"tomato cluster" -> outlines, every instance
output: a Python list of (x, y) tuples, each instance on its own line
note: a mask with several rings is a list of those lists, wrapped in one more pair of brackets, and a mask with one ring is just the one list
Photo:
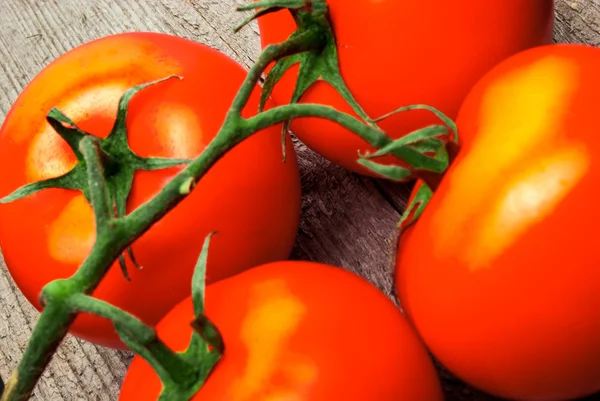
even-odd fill
[[(189, 196), (133, 243), (132, 251), (141, 270), (130, 267), (128, 281), (116, 262), (93, 294), (156, 327), (159, 338), (175, 351), (184, 351), (190, 342), (194, 312), (189, 286), (205, 237), (215, 230), (207, 264), (206, 313), (220, 331), (227, 350), (193, 400), (396, 401), (442, 401), (444, 392), (429, 354), (467, 383), (495, 396), (523, 400), (569, 400), (600, 392), (600, 254), (593, 245), (600, 216), (592, 204), (600, 176), (600, 144), (593, 120), (599, 108), (600, 49), (584, 45), (551, 45), (554, 11), (552, 0), (456, 1), (328, 1), (330, 22), (335, 35), (340, 71), (352, 95), (371, 118), (410, 104), (428, 104), (457, 122), (460, 149), (414, 224), (402, 226), (395, 263), (395, 284), (402, 311), (365, 279), (335, 267), (313, 262), (288, 262), (300, 220), (301, 188), (298, 164), (289, 135), (285, 135), (286, 159), (282, 159), (281, 124), (264, 128), (225, 154), (198, 183)], [(127, 88), (170, 75), (184, 77), (145, 89), (131, 101), (126, 120), (128, 145), (139, 157), (197, 158), (217, 134), (246, 75), (243, 68), (219, 52), (192, 41), (159, 33), (128, 33), (89, 42), (61, 56), (39, 73), (19, 96), (0, 130), (0, 170), (0, 197), (25, 184), (66, 174), (77, 164), (76, 154), (48, 125), (47, 110), (57, 106), (83, 130), (101, 138), (109, 136), (120, 98)], [(93, 211), (83, 192), (52, 187), (0, 207), (0, 244), (8, 269), (23, 294), (39, 310), (41, 289), (51, 281), (72, 276), (88, 255), (96, 237)], [(357, 154), (376, 150), (349, 130), (323, 118), (305, 117), (293, 120), (289, 129), (312, 150), (351, 171), (376, 176), (374, 172), (357, 162)], [(157, 400), (162, 388), (158, 375), (141, 355), (134, 358), (119, 395), (122, 401)], [(183, 166), (135, 172), (127, 204), (128, 213), (150, 200)], [(71, 328), (71, 333), (99, 345), (125, 349), (110, 320), (82, 313)], [(437, 121), (430, 112), (422, 110), (394, 115), (378, 124), (393, 140)], [(274, 12), (258, 19), (263, 47), (286, 40), (297, 25), (287, 12)], [(298, 102), (328, 105), (358, 117), (346, 100), (330, 84), (318, 79)], [(276, 85), (265, 109), (291, 102), (299, 72), (298, 66), (290, 68)], [(242, 115), (249, 116), (259, 108), (261, 88), (256, 86)], [(407, 165), (393, 156), (385, 156), (378, 163)], [(425, 184), (417, 181), (411, 200)]]

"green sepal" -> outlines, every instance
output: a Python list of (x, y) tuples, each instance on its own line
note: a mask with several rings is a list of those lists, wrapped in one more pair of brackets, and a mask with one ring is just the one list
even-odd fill
[[(147, 362), (157, 374), (163, 385), (158, 401), (186, 401), (192, 398), (201, 387), (207, 377), (202, 370), (197, 369), (195, 365), (199, 364), (202, 365), (206, 362), (202, 362), (189, 360), (180, 354), (174, 354), (161, 343), (153, 342), (154, 348), (150, 349), (143, 344), (151, 339), (136, 339), (134, 335), (118, 324), (114, 324), (114, 328), (123, 342), (136, 354)], [(185, 382), (181, 383), (177, 383), (171, 375), (170, 371), (176, 374), (178, 378), (184, 378)], [(172, 362), (171, 366), (167, 366), (158, 359), (168, 360)]]
[(156, 157), (148, 158), (142, 158), (138, 157), (138, 159), (135, 165), (137, 169), (142, 170), (151, 171), (164, 169), (178, 166), (188, 164), (194, 159), (160, 158)]
[[(373, 153), (359, 154), (358, 163), (383, 176), (393, 180), (402, 182), (412, 178), (416, 170), (439, 174), (443, 173), (448, 167), (450, 163), (448, 148), (450, 144), (455, 144), (458, 140), (458, 131), (455, 123), (437, 109), (426, 105), (413, 105), (403, 107), (372, 121), (379, 122), (397, 113), (419, 109), (429, 110), (447, 125), (431, 125), (414, 131), (396, 140), (391, 140), (386, 144)], [(395, 168), (368, 161), (373, 158), (380, 157), (387, 155), (393, 155), (408, 163), (408, 168)], [(451, 140), (448, 142), (448, 129), (452, 131)], [(408, 176), (405, 170), (412, 171)]]
[(248, 11), (258, 9), (254, 14), (244, 20), (244, 21), (234, 28), (234, 32), (237, 32), (254, 20), (270, 13), (279, 11), (283, 9), (296, 9), (304, 7), (310, 2), (307, 0), (263, 0), (236, 7), (236, 11)]
[(115, 330), (125, 345), (132, 351), (147, 361), (152, 367), (163, 383), (168, 383), (173, 382), (165, 366), (159, 363), (158, 362), (150, 350), (149, 350), (139, 341), (124, 328), (118, 324), (114, 324)]
[(128, 144), (126, 123), (129, 106), (132, 99), (137, 93), (146, 88), (174, 78), (183, 79), (182, 77), (174, 75), (173, 75), (145, 83), (129, 88), (125, 92), (120, 98), (117, 111), (116, 119), (111, 131), (107, 137), (102, 143), (101, 148), (107, 153), (115, 157), (123, 155), (129, 156), (132, 152)]
[[(422, 170), (440, 173), (446, 169), (448, 164), (447, 157), (443, 157), (443, 151), (439, 157), (439, 153), (432, 157), (423, 154), (419, 150), (409, 146), (403, 146), (394, 150), (393, 154), (407, 163), (411, 167), (394, 169), (394, 166), (384, 165), (374, 162), (363, 155), (359, 155), (358, 163), (390, 179), (397, 181), (403, 181), (409, 179), (412, 175), (411, 171), (418, 170)], [(407, 177), (403, 169), (409, 172)]]
[(292, 66), (301, 61), (302, 52), (283, 58), (277, 62), (269, 72), (266, 77), (262, 88), (258, 113), (262, 112), (275, 86), (283, 76)]
[(212, 236), (217, 234), (215, 232), (211, 232), (206, 237), (199, 257), (197, 261), (192, 279), (192, 290), (191, 290), (195, 316), (204, 314), (205, 293), (207, 265), (208, 259), (208, 253)]
[(398, 224), (399, 229), (403, 231), (420, 217), (433, 195), (433, 192), (425, 182), (419, 182), (415, 185), (420, 185), (419, 189), (412, 200), (407, 206)]
[[(280, 59), (270, 71), (265, 80), (262, 88), (258, 113), (263, 112), (267, 101), (275, 86), (283, 76), (287, 70), (300, 61), (304, 53), (300, 53)], [(285, 162), (287, 158), (287, 133), (289, 126), (288, 122), (284, 122), (282, 130), (281, 141), (283, 160)]]
[[(299, 70), (295, 89), (289, 104), (297, 103), (305, 92), (316, 82), (320, 80), (327, 82), (338, 92), (351, 107), (358, 116), (368, 123), (373, 126), (372, 121), (353, 96), (341, 75), (338, 57), (337, 46), (327, 15), (327, 6), (325, 1), (313, 1), (311, 10), (307, 12), (303, 9), (291, 10), (297, 25), (297, 30), (287, 40), (311, 30), (316, 30), (325, 37), (325, 46), (321, 49), (304, 52), (278, 61), (268, 74), (266, 80), (270, 84), (263, 88), (262, 96), (266, 99), (270, 96), (276, 84), (287, 70), (294, 64), (299, 63)], [(269, 77), (272, 73), (274, 77)], [(319, 12), (314, 11), (318, 8)], [(278, 67), (279, 63), (283, 66)]]
[[(374, 153), (368, 153), (359, 157), (359, 164), (360, 164), (390, 179), (397, 181), (404, 181), (410, 178), (413, 170), (422, 170), (440, 173), (444, 171), (448, 166), (448, 159), (445, 150), (445, 142), (435, 137), (447, 134), (447, 126), (434, 125), (421, 129), (417, 130), (399, 139), (392, 141)], [(384, 166), (373, 162), (369, 163), (365, 160), (392, 154), (398, 157), (405, 161), (411, 167), (407, 168), (397, 168), (395, 169), (391, 166)], [(426, 153), (434, 153), (433, 157), (427, 155)]]
[(80, 141), (85, 137), (91, 135), (81, 130), (70, 118), (69, 118), (56, 108), (52, 108), (48, 113), (46, 117), (47, 121), (52, 127), (67, 143), (74, 153), (78, 161), (83, 161), (83, 156), (79, 148)]
[(456, 123), (450, 118), (443, 113), (441, 111), (434, 107), (422, 104), (416, 104), (414, 105), (404, 106), (373, 120), (376, 123), (384, 120), (396, 114), (403, 112), (414, 110), (426, 110), (431, 112), (449, 127), (452, 132), (452, 141), (458, 143), (458, 129)]
[[(122, 166), (120, 170), (106, 180), (111, 196), (111, 203), (116, 214), (117, 218), (126, 216), (126, 207), (128, 195), (131, 190), (135, 169), (128, 166)], [(118, 261), (119, 265), (124, 277), (128, 281), (132, 281), (128, 273), (125, 252), (119, 256)], [(131, 247), (127, 247), (126, 252), (137, 269), (142, 270), (136, 260)]]
[(403, 167), (391, 165), (386, 165), (380, 164), (364, 158), (359, 158), (357, 162), (362, 165), (373, 171), (383, 177), (390, 180), (399, 182), (403, 182), (412, 177), (412, 171)]
[(410, 148), (423, 154), (432, 153), (437, 153), (441, 149), (445, 148), (445, 142), (437, 138), (431, 138), (419, 142), (407, 145)]
[[(173, 75), (138, 85), (128, 89), (121, 97), (119, 101), (116, 119), (111, 131), (105, 140), (101, 144), (101, 149), (115, 158), (126, 158), (129, 163), (134, 167), (132, 174), (138, 169), (145, 170), (157, 170), (176, 166), (189, 163), (190, 159), (150, 158), (143, 158), (136, 155), (130, 147), (127, 138), (127, 127), (126, 125), (129, 106), (132, 99), (137, 93), (146, 88), (166, 81), (170, 79), (184, 79), (180, 76)], [(124, 195), (128, 196), (129, 189)]]
[[(448, 127), (441, 125), (434, 125), (414, 131), (398, 139), (391, 142), (374, 153), (369, 154), (365, 154), (364, 158), (370, 158), (379, 157), (391, 154), (393, 154), (401, 148), (410, 145), (417, 145), (416, 149), (424, 150), (430, 152), (437, 152), (437, 148), (443, 146), (443, 142), (439, 140), (434, 142), (433, 141), (425, 142), (425, 141), (448, 133)], [(421, 143), (428, 145), (423, 148), (417, 146)]]
[(202, 250), (196, 264), (195, 270), (192, 279), (192, 297), (195, 319), (191, 324), (194, 330), (190, 344), (188, 348), (188, 352), (193, 353), (204, 352), (200, 349), (206, 348), (206, 344), (211, 345), (218, 354), (224, 353), (224, 342), (219, 332), (209, 319), (205, 315), (205, 308), (204, 310), (205, 298), (206, 274), (210, 242), (213, 236), (217, 232), (210, 232), (205, 239)]
[(250, 10), (274, 7), (291, 9), (295, 9), (303, 7), (311, 2), (310, 1), (304, 0), (261, 0), (253, 2), (247, 4), (238, 6), (236, 9), (238, 11), (250, 11)]
[(194, 330), (196, 337), (200, 337), (207, 344), (211, 346), (214, 352), (221, 355), (225, 352), (225, 347), (224, 341), (219, 331), (214, 324), (207, 316), (203, 315), (198, 315), (191, 323), (191, 325)]
[(5, 197), (0, 199), (0, 203), (8, 203), (27, 197), (45, 189), (56, 188), (75, 190), (82, 190), (89, 202), (89, 196), (87, 192), (87, 174), (85, 164), (79, 162), (71, 171), (61, 176), (31, 183), (21, 187)]

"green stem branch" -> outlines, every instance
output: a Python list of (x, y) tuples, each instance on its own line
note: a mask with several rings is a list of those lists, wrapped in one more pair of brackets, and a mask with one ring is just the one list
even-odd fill
[(90, 184), (90, 197), (95, 215), (96, 231), (101, 233), (108, 228), (110, 220), (113, 218), (111, 197), (106, 187), (105, 176), (102, 160), (101, 151), (98, 143), (93, 137), (87, 136), (80, 140), (79, 144), (79, 148), (86, 162), (88, 181)]
[[(152, 355), (156, 365), (161, 367), (159, 375), (163, 376), (165, 380), (169, 380), (178, 385), (183, 386), (193, 382), (201, 373), (188, 363), (178, 354), (174, 352), (166, 346), (158, 336), (155, 329), (147, 325), (134, 316), (102, 300), (83, 294), (74, 294), (68, 298), (68, 305), (74, 313), (85, 312), (94, 314), (111, 320), (116, 327), (118, 327), (120, 332), (125, 332), (137, 345), (145, 350)], [(177, 371), (176, 375), (169, 374)]]
[(254, 129), (259, 130), (291, 119), (305, 117), (317, 117), (326, 119), (335, 122), (357, 134), (372, 146), (378, 148), (386, 145), (392, 141), (385, 133), (368, 125), (347, 113), (341, 112), (332, 107), (316, 104), (290, 104), (288, 105), (278, 106), (261, 113), (247, 120), (247, 124)]
[(2, 395), (1, 401), (23, 401), (28, 400), (36, 384), (73, 321), (75, 316), (68, 311), (64, 304), (53, 302), (46, 307), (40, 316), (29, 340), (29, 343), (20, 361), (18, 366), (9, 379)]
[[(316, 104), (289, 104), (275, 107), (245, 121), (252, 130), (259, 130), (275, 124), (297, 118), (308, 117), (316, 117), (326, 119), (340, 125), (358, 135), (375, 149), (380, 149), (394, 142), (386, 133), (371, 125), (367, 124), (348, 114), (337, 110), (333, 107)], [(390, 153), (411, 166), (416, 165), (415, 161), (420, 160), (422, 164), (428, 158), (407, 146), (395, 147)], [(417, 169), (412, 172), (415, 176), (424, 181), (435, 191), (445, 172), (439, 172)], [(415, 109), (426, 109), (438, 116), (453, 132), (453, 137), (457, 137), (457, 130), (454, 123), (434, 108), (423, 105), (406, 106), (394, 112), (407, 111)], [(458, 153), (458, 146), (453, 140), (445, 144), (449, 157), (450, 164)], [(374, 121), (379, 121), (389, 116), (387, 115)]]

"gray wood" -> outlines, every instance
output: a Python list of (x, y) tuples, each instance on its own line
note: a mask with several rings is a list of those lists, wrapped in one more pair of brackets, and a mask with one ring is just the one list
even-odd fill
[[(48, 0), (41, 2), (34, 0), (3, 0), (0, 16), (0, 120), (2, 120), (20, 91), (48, 62), (73, 47), (109, 34), (128, 31), (150, 31), (165, 32), (200, 41), (220, 50), (247, 67), (255, 60), (259, 52), (258, 30), (255, 23), (235, 35), (231, 30), (243, 17), (232, 10), (244, 0), (144, 0), (132, 1), (110, 0)], [(324, 160), (296, 141), (302, 172), (303, 194), (303, 217), (293, 258), (319, 261), (343, 267), (361, 274), (391, 297), (392, 232), (403, 208), (410, 189), (408, 185), (395, 185), (354, 175)], [(131, 357), (129, 353), (105, 349), (68, 336), (61, 346), (35, 391), (32, 400), (44, 401), (99, 400), (117, 400), (119, 387)], [(38, 314), (21, 295), (3, 265), (0, 271), (0, 375), (6, 379), (21, 356)], [(557, 0), (555, 37), (559, 42), (584, 42), (600, 46), (600, 0)], [(492, 400), (468, 388), (441, 370), (449, 400)]]

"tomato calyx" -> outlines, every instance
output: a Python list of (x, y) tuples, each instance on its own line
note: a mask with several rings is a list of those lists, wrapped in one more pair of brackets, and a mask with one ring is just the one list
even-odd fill
[[(424, 105), (412, 105), (403, 107), (374, 120), (374, 122), (378, 122), (398, 113), (421, 109), (428, 110), (437, 116), (444, 124), (434, 124), (414, 131), (398, 139), (392, 141), (375, 152), (359, 154), (358, 163), (386, 178), (395, 181), (402, 182), (414, 177), (420, 178), (419, 188), (414, 198), (408, 204), (398, 224), (400, 231), (404, 231), (411, 224), (419, 218), (444, 176), (448, 168), (454, 160), (458, 153), (458, 128), (454, 122), (438, 110), (430, 106)], [(394, 155), (407, 163), (408, 167), (378, 164), (370, 159), (387, 155)]]
[(192, 300), (195, 319), (190, 323), (193, 328), (191, 338), (187, 348), (181, 352), (173, 352), (158, 339), (154, 330), (144, 326), (126, 325), (115, 323), (115, 329), (125, 344), (148, 363), (158, 375), (163, 385), (162, 391), (159, 397), (159, 401), (186, 401), (192, 398), (200, 389), (224, 353), (225, 347), (223, 339), (218, 329), (204, 313), (206, 268), (208, 257), (208, 251), (211, 238), (215, 233), (210, 233), (206, 238), (202, 250), (198, 259), (192, 281)]
[[(374, 152), (359, 153), (358, 163), (388, 179), (395, 181), (404, 181), (409, 178), (416, 176), (426, 182), (432, 190), (436, 189), (442, 176), (453, 160), (457, 153), (458, 131), (456, 124), (441, 112), (433, 107), (425, 105), (411, 105), (400, 108), (372, 121), (379, 122), (398, 113), (414, 110), (429, 110), (445, 124), (436, 124), (418, 129), (388, 143)], [(404, 161), (408, 166), (385, 165), (372, 161), (371, 159), (389, 155), (393, 155)]]
[(429, 186), (422, 182), (415, 184), (419, 186), (413, 198), (404, 211), (398, 224), (398, 228), (400, 232), (404, 231), (419, 218), (425, 209), (429, 201), (433, 195), (433, 191)]
[[(126, 206), (131, 189), (134, 175), (137, 170), (158, 170), (188, 163), (191, 160), (159, 158), (143, 158), (134, 153), (128, 143), (126, 121), (129, 104), (134, 95), (146, 87), (157, 84), (172, 78), (182, 78), (177, 76), (171, 76), (143, 84), (128, 89), (119, 100), (117, 115), (112, 130), (106, 138), (99, 138), (80, 129), (76, 123), (55, 107), (48, 112), (46, 119), (56, 133), (62, 137), (73, 152), (77, 159), (76, 165), (68, 172), (60, 176), (35, 182), (22, 186), (4, 198), (0, 199), (0, 203), (9, 203), (35, 194), (45, 189), (55, 188), (81, 191), (91, 204), (89, 183), (86, 170), (86, 162), (80, 149), (80, 144), (84, 138), (91, 138), (98, 146), (105, 182), (111, 198), (113, 213), (117, 217), (122, 217), (126, 215)], [(119, 258), (119, 264), (126, 280), (130, 280), (127, 270), (127, 266), (124, 253)], [(129, 246), (126, 251), (135, 268), (142, 269)]]
[[(262, 0), (238, 7), (238, 11), (258, 10), (234, 29), (237, 31), (252, 21), (265, 15), (285, 9), (290, 12), (298, 28), (288, 37), (288, 41), (296, 39), (311, 32), (321, 36), (322, 46), (279, 59), (268, 73), (264, 82), (259, 108), (259, 112), (263, 111), (267, 100), (282, 77), (292, 66), (299, 64), (297, 80), (289, 105), (297, 104), (308, 89), (316, 82), (320, 80), (327, 82), (339, 93), (366, 125), (384, 137), (376, 152), (363, 154), (359, 152), (358, 163), (382, 177), (393, 181), (404, 182), (416, 177), (424, 181), (428, 191), (422, 190), (416, 204), (409, 204), (398, 226), (407, 226), (419, 217), (458, 151), (458, 131), (455, 123), (436, 108), (425, 105), (413, 105), (402, 107), (376, 119), (372, 119), (357, 102), (348, 88), (341, 74), (336, 41), (329, 16), (329, 10), (326, 0)], [(377, 123), (395, 114), (418, 109), (431, 110), (445, 125), (432, 125), (415, 131), (397, 140), (392, 140), (380, 128)], [(371, 159), (391, 154), (402, 160), (406, 166), (386, 165), (375, 162)], [(287, 119), (284, 124), (282, 135), (284, 139), (292, 119)]]
[[(259, 112), (263, 111), (266, 103), (276, 85), (287, 71), (294, 65), (299, 64), (299, 69), (295, 89), (288, 104), (298, 103), (307, 90), (318, 81), (325, 81), (333, 87), (351, 107), (356, 114), (368, 125), (376, 130), (382, 131), (372, 120), (358, 103), (347, 86), (341, 74), (336, 41), (329, 17), (329, 9), (326, 0), (265, 0), (238, 7), (238, 11), (250, 10), (259, 7), (258, 11), (235, 29), (238, 30), (249, 22), (266, 14), (286, 9), (290, 12), (298, 28), (286, 40), (296, 39), (309, 32), (319, 35), (321, 40), (321, 46), (310, 50), (283, 58), (277, 61), (267, 75), (264, 82), (259, 108)], [(288, 131), (291, 120), (287, 120), (284, 124), (282, 135), (284, 145), (285, 143), (285, 135)]]
[[(453, 154), (451, 141), (457, 141), (457, 130), (453, 121), (434, 108), (424, 105), (414, 105), (403, 107), (377, 119), (372, 119), (358, 103), (347, 86), (341, 74), (336, 40), (329, 16), (329, 9), (326, 0), (263, 0), (238, 7), (237, 11), (258, 10), (237, 27), (236, 32), (251, 21), (270, 13), (286, 9), (290, 12), (296, 24), (296, 30), (288, 37), (287, 42), (296, 41), (307, 42), (311, 40), (322, 45), (312, 47), (306, 46), (308, 50), (279, 59), (268, 73), (264, 82), (258, 113), (263, 112), (267, 100), (278, 83), (292, 66), (299, 64), (296, 86), (289, 102), (290, 106), (298, 103), (309, 88), (318, 81), (324, 81), (331, 85), (351, 107), (365, 125), (384, 137), (379, 146), (374, 147), (379, 150), (372, 154), (359, 155), (358, 163), (387, 179), (404, 182), (416, 176), (428, 182), (432, 188), (437, 186), (443, 172), (449, 164), (449, 154)], [(395, 141), (388, 137), (377, 123), (397, 113), (415, 109), (426, 109), (432, 112), (444, 122), (446, 126), (437, 125), (418, 130), (399, 140)], [(409, 167), (381, 165), (370, 159), (389, 154), (393, 155), (404, 161)], [(282, 135), (284, 140), (292, 119), (287, 119), (284, 123)], [(319, 37), (320, 41), (314, 39), (315, 35)]]

